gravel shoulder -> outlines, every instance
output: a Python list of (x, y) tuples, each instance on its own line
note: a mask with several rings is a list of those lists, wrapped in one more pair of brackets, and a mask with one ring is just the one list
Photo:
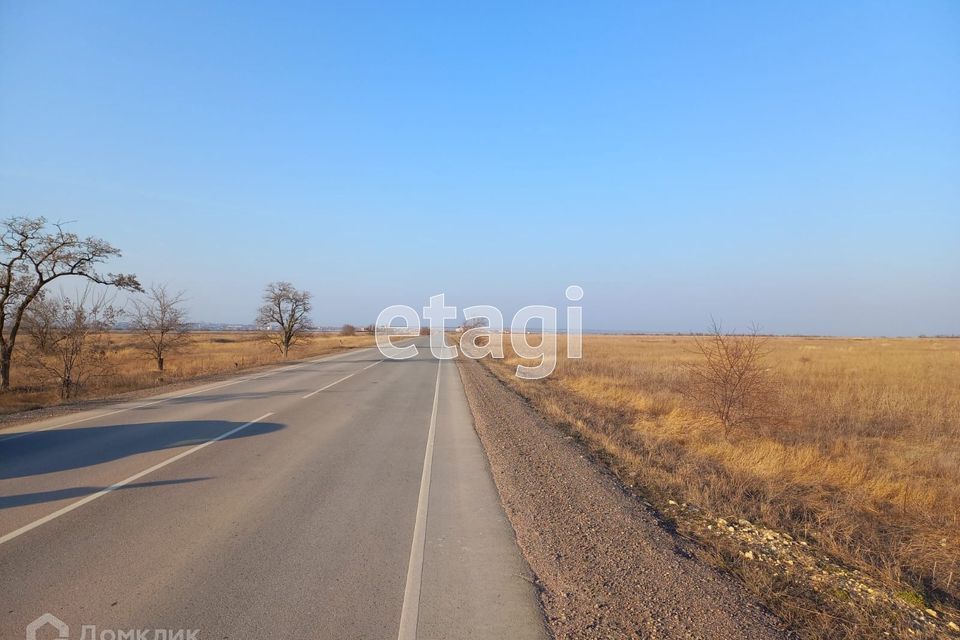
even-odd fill
[(637, 638), (770, 639), (787, 637), (776, 618), (760, 607), (736, 581), (695, 560), (682, 539), (663, 528), (652, 512), (601, 466), (593, 462), (581, 446), (542, 419), (527, 403), (497, 380), (484, 366), (472, 360), (457, 361), (478, 434), (486, 451), (501, 500), (516, 533), (520, 549), (537, 577), (541, 600), (548, 624), (556, 638)]

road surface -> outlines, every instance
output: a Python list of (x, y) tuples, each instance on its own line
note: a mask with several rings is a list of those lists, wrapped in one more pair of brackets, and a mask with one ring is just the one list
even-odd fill
[(376, 348), (354, 351), (152, 398), (60, 417), (0, 432), (0, 638), (24, 638), (27, 624), (47, 612), (69, 625), (71, 639), (90, 632), (137, 630), (200, 630), (197, 638), (544, 638), (537, 596), (490, 477), (486, 458), (475, 434), (455, 363), (433, 359), (421, 338), (419, 357), (404, 361), (383, 360)]

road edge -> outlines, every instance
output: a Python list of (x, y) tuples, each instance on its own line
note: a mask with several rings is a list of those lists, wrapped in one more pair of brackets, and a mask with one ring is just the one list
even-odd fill
[(530, 405), (477, 362), (459, 359), (457, 364), (477, 432), (488, 459), (497, 490), (524, 557), (535, 576), (546, 623), (555, 638), (646, 637), (783, 638), (782, 624), (735, 581), (696, 560), (679, 537), (664, 529), (654, 515), (610, 473), (594, 462), (583, 447), (544, 420)]

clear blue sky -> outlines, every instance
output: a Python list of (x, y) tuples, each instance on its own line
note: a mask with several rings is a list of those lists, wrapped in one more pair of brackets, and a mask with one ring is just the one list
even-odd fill
[(0, 0), (0, 216), (21, 214), (76, 221), (75, 230), (105, 237), (126, 252), (112, 267), (187, 290), (196, 320), (251, 322), (264, 283), (285, 278), (316, 293), (318, 323), (370, 322), (387, 303), (424, 304), (431, 293), (446, 292), (450, 304), (501, 304), (509, 314), (522, 304), (562, 303), (566, 284), (582, 284), (585, 325), (593, 329), (686, 330), (704, 328), (711, 314), (736, 327), (752, 321), (771, 331), (867, 335), (960, 332), (960, 2), (863, 2), (337, 3), (318, 8), (313, 3), (47, 2)]

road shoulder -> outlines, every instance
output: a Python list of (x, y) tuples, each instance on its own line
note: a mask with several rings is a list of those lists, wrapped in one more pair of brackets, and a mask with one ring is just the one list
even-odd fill
[(665, 530), (639, 500), (625, 490), (614, 477), (592, 461), (580, 446), (543, 420), (525, 401), (504, 386), (477, 361), (461, 360), (457, 362), (478, 435), (486, 451), (496, 486), (523, 554), (538, 579), (543, 610), (554, 635), (559, 638), (783, 638), (777, 620), (755, 603), (752, 597), (735, 581), (696, 561), (679, 538)]
[(501, 506), (482, 445), (478, 439), (457, 370), (452, 362), (441, 366), (435, 448), (425, 541), (419, 627), (419, 636), (426, 638), (544, 640), (548, 637), (531, 571), (517, 546), (513, 530)]

